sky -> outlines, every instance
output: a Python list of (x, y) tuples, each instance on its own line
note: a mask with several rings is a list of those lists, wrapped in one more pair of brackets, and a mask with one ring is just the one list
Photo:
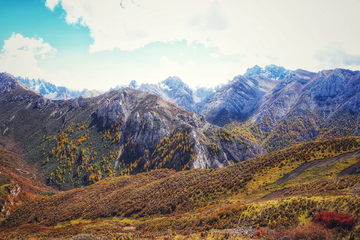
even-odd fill
[(85, 88), (105, 91), (117, 85), (125, 85), (135, 80), (139, 83), (157, 83), (171, 76), (178, 76), (191, 87), (202, 86), (213, 86), (225, 83), (257, 64), (261, 67), (271, 64), (282, 66), (290, 70), (303, 69), (316, 72), (324, 69), (343, 68), (360, 71), (360, 13), (360, 0), (187, 0), (37, 0), (0, 0), (0, 72), (7, 72), (15, 76), (42, 79), (57, 85), (79, 90)]

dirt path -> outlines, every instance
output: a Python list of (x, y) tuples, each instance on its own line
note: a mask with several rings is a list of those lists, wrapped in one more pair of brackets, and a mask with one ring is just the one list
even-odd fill
[(347, 174), (349, 175), (353, 175), (360, 174), (360, 160), (358, 163), (353, 165), (346, 169), (341, 172), (338, 176), (341, 177)]
[(299, 167), (289, 173), (285, 174), (284, 177), (283, 177), (275, 182), (277, 185), (285, 183), (297, 177), (310, 167), (325, 167), (332, 163), (337, 162), (335, 161), (340, 161), (360, 156), (360, 150), (356, 150), (358, 151), (343, 154), (335, 157), (322, 159), (316, 160), (309, 162), (301, 164)]
[(283, 188), (285, 189), (278, 190), (268, 194), (262, 197), (258, 200), (256, 201), (266, 201), (274, 199), (276, 199), (285, 197), (285, 193), (288, 191), (288, 188)]

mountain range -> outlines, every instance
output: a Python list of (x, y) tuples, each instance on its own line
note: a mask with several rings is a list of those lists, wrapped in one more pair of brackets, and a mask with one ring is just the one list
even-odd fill
[(203, 116), (192, 112), (188, 112), (169, 101), (156, 95), (129, 88), (108, 92), (97, 97), (89, 98), (80, 97), (68, 100), (50, 100), (26, 86), (9, 74), (3, 73), (0, 76), (0, 107), (2, 111), (0, 115), (1, 131), (4, 138), (0, 142), (5, 146), (9, 141), (14, 142), (18, 145), (28, 162), (40, 164), (41, 169), (46, 170), (47, 174), (48, 184), (63, 189), (67, 189), (95, 182), (105, 177), (137, 173), (153, 169), (168, 168), (179, 170), (198, 168), (217, 168), (226, 166), (266, 153), (261, 147), (245, 138), (238, 136), (232, 135), (226, 130), (207, 122)]
[(32, 89), (36, 91), (44, 96), (49, 99), (65, 100), (78, 97), (81, 96), (86, 98), (98, 96), (102, 93), (96, 90), (92, 90), (84, 89), (80, 91), (79, 90), (75, 90), (69, 89), (65, 87), (55, 85), (42, 79), (36, 79), (38, 80), (33, 79), (25, 78), (18, 76), (17, 79), (24, 84)]
[[(50, 85), (43, 80), (21, 80), (7, 73), (0, 73), (0, 222), (2, 239), (43, 239), (69, 237), (76, 239), (189, 239), (285, 239), (356, 239), (360, 237), (359, 221), (360, 217), (359, 194), (360, 179), (359, 96), (360, 72), (342, 69), (326, 70), (315, 73), (299, 69), (294, 71), (272, 65), (263, 68), (256, 66), (222, 86), (192, 90), (177, 77), (170, 77), (157, 84), (138, 84), (133, 80), (129, 86), (121, 86), (99, 95), (86, 97), (67, 89)], [(48, 96), (60, 96), (52, 100)]]
[[(214, 87), (200, 87), (196, 89), (192, 89), (177, 76), (170, 77), (156, 84), (139, 84), (134, 80), (128, 85), (119, 85), (109, 91), (127, 88), (135, 89), (162, 97), (189, 111), (204, 115), (207, 121), (216, 125), (223, 126), (234, 133), (239, 133), (257, 143), (268, 151), (279, 150), (284, 147), (303, 142), (353, 135), (359, 135), (358, 127), (359, 113), (359, 71), (352, 71), (343, 69), (325, 70), (315, 73), (299, 69), (293, 71), (274, 65), (270, 65), (263, 68), (257, 66), (247, 69), (246, 74), (236, 76), (227, 84)], [(36, 80), (23, 79), (18, 77), (24, 84), (46, 96), (57, 93), (56, 99), (67, 99), (82, 95), (84, 97), (97, 96), (99, 92), (91, 93), (87, 90), (79, 91), (72, 91), (62, 87), (58, 87), (42, 80)], [(343, 121), (344, 126), (339, 128), (339, 121)]]

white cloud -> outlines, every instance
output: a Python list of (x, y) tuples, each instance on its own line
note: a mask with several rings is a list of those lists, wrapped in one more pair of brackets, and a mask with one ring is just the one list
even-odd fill
[(0, 53), (0, 73), (5, 71), (17, 76), (24, 76), (36, 78), (44, 76), (44, 71), (38, 67), (38, 58), (42, 59), (51, 58), (56, 54), (56, 50), (50, 44), (43, 42), (43, 39), (34, 37), (32, 38), (23, 37), (20, 33), (16, 34), (14, 32), (9, 39), (4, 41), (4, 45)]
[(215, 59), (219, 57), (220, 55), (216, 53), (211, 53), (210, 56)]
[(360, 37), (360, 31), (356, 31), (360, 16), (357, 11), (360, 7), (360, 0), (319, 0), (315, 1), (311, 0), (292, 1), (284, 0), (240, 0), (236, 1), (232, 0), (213, 1), (203, 0), (154, 0), (150, 1), (142, 0), (76, 0), (47, 0), (46, 4), (52, 11), (59, 2), (66, 13), (66, 21), (70, 24), (79, 24), (89, 27), (91, 36), (95, 41), (89, 48), (90, 52), (118, 49), (131, 51), (156, 41), (167, 42), (186, 39), (190, 45), (194, 42), (201, 43), (207, 46), (217, 47), (221, 55), (234, 55), (234, 54), (277, 59), (278, 63), (290, 68), (305, 68), (313, 71), (319, 63), (313, 54), (336, 41), (342, 43), (347, 52), (354, 54), (360, 54), (360, 45), (358, 41)]
[[(164, 79), (169, 76), (178, 76), (191, 87), (202, 86), (216, 86), (223, 83), (227, 83), (229, 79), (230, 81), (236, 76), (246, 71), (246, 67), (241, 63), (235, 64), (231, 62), (225, 64), (215, 65), (210, 67), (206, 66), (201, 66), (192, 61), (186, 62), (182, 64), (171, 60), (168, 57), (164, 56), (159, 59), (163, 67), (156, 72), (157, 77), (154, 82), (158, 82)], [(145, 79), (140, 77), (136, 79)]]
[(45, 5), (52, 11), (53, 11), (55, 7), (59, 4), (60, 0), (46, 0)]

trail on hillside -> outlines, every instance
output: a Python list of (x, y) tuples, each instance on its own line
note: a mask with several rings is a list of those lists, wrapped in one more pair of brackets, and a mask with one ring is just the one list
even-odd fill
[(338, 156), (330, 158), (321, 159), (308, 162), (302, 164), (297, 168), (289, 173), (285, 174), (282, 178), (276, 181), (275, 184), (278, 185), (285, 183), (297, 177), (309, 168), (314, 167), (324, 167), (328, 166), (328, 165), (338, 161), (341, 161), (359, 156), (360, 156), (360, 150), (356, 150), (358, 151), (342, 154)]

